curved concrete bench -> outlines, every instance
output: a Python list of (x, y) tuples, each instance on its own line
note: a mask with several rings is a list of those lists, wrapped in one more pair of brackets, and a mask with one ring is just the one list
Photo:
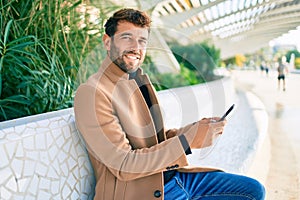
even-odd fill
[[(93, 173), (83, 141), (75, 126), (73, 108), (63, 110), (17, 119), (0, 123), (0, 199), (44, 199), (92, 199), (95, 182)], [(233, 102), (237, 103), (238, 107), (242, 107), (240, 103), (236, 101), (236, 95), (233, 83), (229, 77), (224, 78), (210, 83), (161, 91), (158, 93), (165, 121), (167, 128), (178, 127), (197, 120), (203, 117), (218, 116), (222, 114)], [(249, 158), (254, 154), (259, 136), (251, 124), (252, 129), (244, 131), (244, 125), (238, 120), (234, 121), (233, 116), (240, 117), (235, 113), (229, 121), (228, 130), (225, 131), (223, 139), (218, 142), (214, 147), (202, 152), (195, 150), (189, 158), (191, 164), (198, 165), (207, 165), (221, 167), (227, 170), (237, 172), (244, 168), (243, 166), (248, 165)], [(242, 142), (245, 135), (248, 135), (249, 140)], [(247, 110), (247, 116), (250, 116), (251, 110)]]

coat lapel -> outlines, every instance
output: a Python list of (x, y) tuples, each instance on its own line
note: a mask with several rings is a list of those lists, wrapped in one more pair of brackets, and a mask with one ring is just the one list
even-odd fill
[(154, 122), (157, 135), (159, 143), (167, 139), (164, 133), (164, 129), (163, 120), (162, 116), (161, 111), (157, 97), (156, 92), (152, 85), (148, 76), (146, 75), (141, 75), (141, 79), (142, 83), (144, 83), (148, 90), (152, 106), (151, 105), (150, 111)]
[[(148, 76), (144, 74), (141, 68), (138, 69), (137, 74), (138, 78), (138, 82), (133, 80), (129, 80), (129, 75), (121, 70), (118, 66), (111, 62), (109, 58), (106, 58), (101, 67), (99, 73), (102, 74), (102, 73), (106, 74), (109, 79), (116, 84), (113, 94), (113, 99), (121, 99), (125, 101), (121, 102), (115, 102), (116, 107), (124, 112), (123, 118), (123, 127), (129, 136), (126, 137), (137, 138), (147, 138), (144, 142), (139, 141), (147, 146), (151, 146), (166, 139), (164, 132), (163, 124), (163, 120), (157, 97), (154, 89), (152, 85)], [(148, 90), (152, 106), (149, 110), (146, 102), (140, 90), (138, 85), (145, 85)], [(129, 127), (128, 128), (127, 124), (133, 124), (133, 127), (136, 120), (137, 126), (141, 126), (145, 125), (144, 131), (137, 133), (135, 128)], [(128, 116), (128, 112), (133, 114), (131, 119), (126, 119), (126, 116)], [(129, 130), (132, 133), (128, 134)]]

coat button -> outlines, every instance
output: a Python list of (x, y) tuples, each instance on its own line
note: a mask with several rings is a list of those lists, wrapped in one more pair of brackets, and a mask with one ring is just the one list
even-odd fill
[(154, 196), (157, 198), (161, 197), (162, 194), (160, 190), (156, 190), (154, 193)]

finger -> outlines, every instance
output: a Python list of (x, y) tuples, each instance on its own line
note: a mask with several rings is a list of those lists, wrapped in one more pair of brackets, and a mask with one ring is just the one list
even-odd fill
[(216, 126), (225, 126), (227, 124), (227, 120), (225, 119), (221, 121), (217, 121)]
[(220, 122), (214, 122), (209, 124), (210, 128), (212, 128), (212, 130), (216, 130), (217, 128), (224, 129), (224, 128), (226, 124), (226, 122), (222, 122), (224, 121)]
[(219, 121), (221, 118), (219, 117), (212, 117), (211, 120)]
[(200, 120), (199, 123), (204, 124), (211, 123), (211, 119), (209, 118), (204, 118)]
[(215, 133), (218, 134), (222, 133), (224, 129), (221, 127), (216, 127), (214, 130)]

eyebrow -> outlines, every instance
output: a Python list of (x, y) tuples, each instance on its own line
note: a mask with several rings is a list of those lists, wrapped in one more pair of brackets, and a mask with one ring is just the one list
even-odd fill
[(128, 36), (126, 35), (132, 36), (134, 34), (130, 33), (123, 33), (119, 35), (121, 36), (119, 37), (124, 36)]
[[(122, 33), (121, 32), (120, 37), (125, 36), (133, 36), (133, 34), (131, 33), (124, 32), (126, 33)], [(147, 40), (147, 38), (142, 36), (141, 39), (146, 40)]]

